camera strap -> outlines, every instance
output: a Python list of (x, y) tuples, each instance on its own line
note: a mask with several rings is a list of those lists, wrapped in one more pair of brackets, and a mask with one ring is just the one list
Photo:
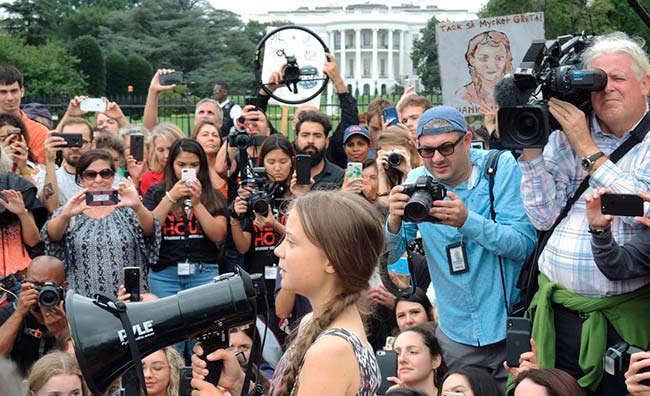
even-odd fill
[[(500, 156), (506, 151), (504, 150), (490, 150), (485, 168), (485, 175), (488, 181), (489, 189), (490, 211), (491, 218), (496, 224), (496, 213), (494, 207), (494, 180)], [(498, 256), (501, 282), (506, 313), (508, 316), (510, 312), (508, 301), (502, 257)]]

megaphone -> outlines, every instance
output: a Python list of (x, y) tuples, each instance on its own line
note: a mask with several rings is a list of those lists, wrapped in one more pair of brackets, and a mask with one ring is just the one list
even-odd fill
[[(215, 278), (215, 283), (205, 285), (182, 291), (174, 295), (151, 302), (141, 303), (136, 302), (127, 304), (126, 308), (138, 349), (145, 356), (167, 346), (211, 332), (240, 326), (253, 320), (256, 301), (256, 289), (249, 275), (244, 271), (240, 270), (239, 274), (225, 274)], [(107, 303), (97, 298), (93, 299), (68, 291), (65, 302), (68, 322), (76, 356), (86, 383), (94, 395), (105, 395), (111, 384), (134, 364), (129, 348), (126, 332), (119, 317), (118, 308), (112, 303)]]

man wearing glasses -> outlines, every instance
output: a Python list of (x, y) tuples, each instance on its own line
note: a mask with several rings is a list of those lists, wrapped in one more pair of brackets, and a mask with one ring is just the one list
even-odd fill
[(57, 343), (61, 345), (67, 340), (68, 334), (67, 320), (62, 301), (50, 307), (40, 306), (39, 301), (39, 289), (46, 282), (51, 282), (62, 291), (66, 288), (64, 264), (57, 258), (50, 256), (39, 256), (32, 261), (28, 267), (18, 300), (11, 305), (0, 308), (0, 357), (8, 357), (16, 363), (24, 376), (33, 363), (53, 348)]
[(451, 370), (468, 364), (486, 368), (505, 389), (507, 374), (503, 366), (505, 356), (506, 318), (513, 302), (518, 301), (518, 291), (515, 286), (521, 266), (535, 245), (536, 234), (524, 211), (519, 189), (520, 173), (515, 160), (508, 151), (500, 156), (493, 189), (496, 221), (492, 220), (490, 212), (489, 183), (484, 173), (489, 151), (471, 149), (472, 135), (462, 114), (452, 107), (438, 106), (426, 111), (419, 120), (417, 128), (418, 151), (425, 165), (409, 172), (407, 182), (413, 182), (421, 176), (429, 176), (441, 183), (447, 190), (446, 199), (434, 201), (429, 211), (435, 222), (412, 223), (403, 221), (404, 209), (411, 196), (404, 194), (403, 185), (391, 189), (386, 230), (389, 263), (396, 261), (403, 253), (407, 244), (415, 238), (417, 230), (421, 233), (429, 269), (438, 302), (440, 322), (435, 334), (444, 352), (445, 361)]

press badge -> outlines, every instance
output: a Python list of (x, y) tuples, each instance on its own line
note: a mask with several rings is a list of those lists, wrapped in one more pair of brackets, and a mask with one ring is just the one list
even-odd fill
[(179, 262), (177, 265), (177, 275), (191, 275), (193, 272), (193, 263), (191, 263), (187, 261), (183, 262)]
[(277, 266), (265, 266), (265, 279), (270, 280), (275, 280), (277, 276)]
[(468, 264), (466, 252), (464, 243), (462, 241), (452, 244), (446, 246), (447, 255), (450, 272), (453, 275), (463, 273), (468, 271)]

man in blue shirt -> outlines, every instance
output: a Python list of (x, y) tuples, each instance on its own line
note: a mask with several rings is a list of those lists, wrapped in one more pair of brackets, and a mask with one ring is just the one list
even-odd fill
[[(508, 151), (500, 157), (493, 187), (496, 222), (491, 219), (488, 180), (485, 176), (485, 167), (489, 151), (471, 149), (472, 135), (462, 114), (452, 107), (440, 106), (427, 110), (421, 117), (417, 126), (418, 150), (425, 166), (410, 171), (407, 182), (413, 182), (421, 176), (431, 176), (447, 189), (447, 198), (433, 202), (429, 215), (440, 221), (416, 223), (403, 221), (404, 209), (410, 197), (404, 193), (402, 185), (394, 187), (390, 194), (386, 232), (390, 263), (400, 257), (408, 242), (414, 239), (417, 231), (421, 233), (431, 278), (438, 302), (440, 323), (436, 335), (441, 344), (447, 365), (452, 369), (468, 365), (480, 366), (489, 370), (505, 389), (507, 373), (503, 367), (507, 316), (505, 296), (510, 307), (518, 300), (518, 291), (515, 286), (522, 264), (535, 246), (536, 234), (524, 211), (519, 189), (521, 175), (515, 160)], [(501, 281), (501, 265), (505, 281)]]

